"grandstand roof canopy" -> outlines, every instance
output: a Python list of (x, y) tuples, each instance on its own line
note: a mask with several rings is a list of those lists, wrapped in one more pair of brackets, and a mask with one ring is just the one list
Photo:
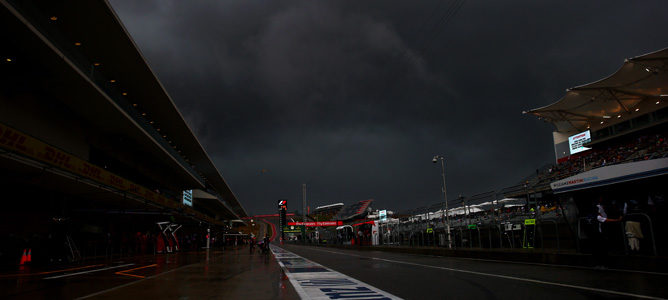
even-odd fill
[(344, 207), (337, 215), (334, 219), (341, 220), (348, 220), (356, 218), (364, 215), (367, 209), (373, 201), (373, 199), (369, 199), (367, 200), (363, 200), (356, 203), (352, 205)]
[(568, 89), (565, 95), (558, 101), (547, 106), (530, 110), (522, 113), (531, 114), (554, 124), (558, 132), (581, 132), (591, 127), (599, 125), (607, 119), (627, 119), (658, 109), (657, 103), (665, 102), (659, 107), (663, 107), (668, 100), (668, 47), (658, 51), (625, 60), (621, 68), (613, 74), (598, 81)]
[(316, 211), (322, 210), (329, 209), (339, 208), (344, 206), (344, 203), (334, 203), (336, 204), (325, 205), (316, 207), (315, 210)]

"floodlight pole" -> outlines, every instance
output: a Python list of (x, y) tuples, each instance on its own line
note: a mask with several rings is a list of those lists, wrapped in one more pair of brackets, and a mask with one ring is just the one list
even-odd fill
[(445, 176), (445, 172), (444, 157), (439, 155), (434, 157), (440, 159), (442, 170), (442, 174), (443, 186), (442, 190), (444, 199), (445, 212), (446, 216), (446, 229), (447, 235), (448, 249), (452, 249), (451, 233), (450, 231), (451, 225), (449, 217), (449, 211), (447, 198), (446, 181)]
[(303, 223), (302, 225), (304, 229), (303, 243), (306, 244), (306, 230), (305, 232), (307, 219), (306, 213), (307, 215), (306, 208), (307, 208), (306, 201), (306, 184), (302, 184), (303, 208), (302, 206)]

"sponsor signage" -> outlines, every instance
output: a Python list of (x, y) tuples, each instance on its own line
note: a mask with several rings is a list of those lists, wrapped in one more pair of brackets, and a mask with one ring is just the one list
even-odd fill
[(387, 211), (385, 210), (380, 210), (379, 213), (379, 219), (382, 220), (386, 220), (387, 216)]
[[(286, 199), (281, 199), (278, 201), (279, 219), (279, 228), (284, 229), (286, 222), (287, 201)], [(285, 231), (281, 231), (281, 238), (284, 239), (284, 235)]]
[[(165, 207), (178, 209), (184, 207), (179, 204), (179, 199), (169, 198), (155, 191), (146, 188), (77, 157), (3, 124), (0, 124), (0, 148), (8, 150), (66, 171), (97, 182), (145, 199)], [(191, 210), (189, 212), (203, 219), (213, 223), (218, 223), (198, 212)]]
[(477, 229), (477, 224), (469, 224), (468, 227), (468, 229)]
[(535, 233), (536, 219), (525, 219), (524, 222), (525, 225), (523, 241), (523, 248), (529, 249), (534, 248), (535, 238)]
[(193, 190), (184, 190), (182, 200), (183, 200), (183, 204), (189, 206), (193, 207)]
[(281, 229), (283, 229), (283, 233), (300, 233), (302, 232), (301, 225), (300, 227), (290, 226), (285, 226)]
[(568, 138), (570, 154), (574, 154), (591, 149), (583, 146), (585, 144), (591, 142), (591, 138), (590, 131), (588, 130), (583, 132), (582, 132), (575, 135), (571, 136)]
[(599, 168), (588, 171), (560, 180), (551, 183), (550, 186), (555, 193), (559, 193), (576, 190), (612, 184), (666, 174), (668, 174), (668, 158), (654, 159), (613, 165)]
[(288, 222), (287, 225), (290, 226), (297, 226), (316, 227), (337, 226), (342, 226), (344, 222), (340, 221), (322, 221), (318, 222)]

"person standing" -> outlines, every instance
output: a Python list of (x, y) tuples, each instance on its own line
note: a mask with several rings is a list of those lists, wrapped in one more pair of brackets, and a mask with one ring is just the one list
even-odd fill
[(269, 247), (270, 241), (268, 234), (266, 234), (263, 240), (263, 253), (268, 253), (270, 249)]
[(609, 246), (608, 240), (607, 223), (614, 222), (619, 222), (623, 219), (620, 217), (615, 219), (609, 218), (604, 206), (603, 201), (603, 197), (599, 197), (598, 202), (596, 206), (597, 212), (597, 217), (596, 217), (598, 228), (594, 242), (594, 260), (596, 264), (595, 269), (604, 269), (606, 268)]

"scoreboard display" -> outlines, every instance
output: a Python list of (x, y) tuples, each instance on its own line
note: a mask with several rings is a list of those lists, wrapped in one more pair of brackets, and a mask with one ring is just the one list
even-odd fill
[(281, 238), (284, 238), (284, 234), (283, 229), (286, 224), (286, 218), (287, 204), (287, 200), (283, 199), (282, 199), (278, 201), (279, 219), (279, 227), (281, 231)]
[(572, 136), (568, 137), (570, 154), (574, 154), (588, 150), (592, 149), (590, 148), (582, 146), (587, 143), (591, 142), (591, 134), (589, 130), (582, 132)]

